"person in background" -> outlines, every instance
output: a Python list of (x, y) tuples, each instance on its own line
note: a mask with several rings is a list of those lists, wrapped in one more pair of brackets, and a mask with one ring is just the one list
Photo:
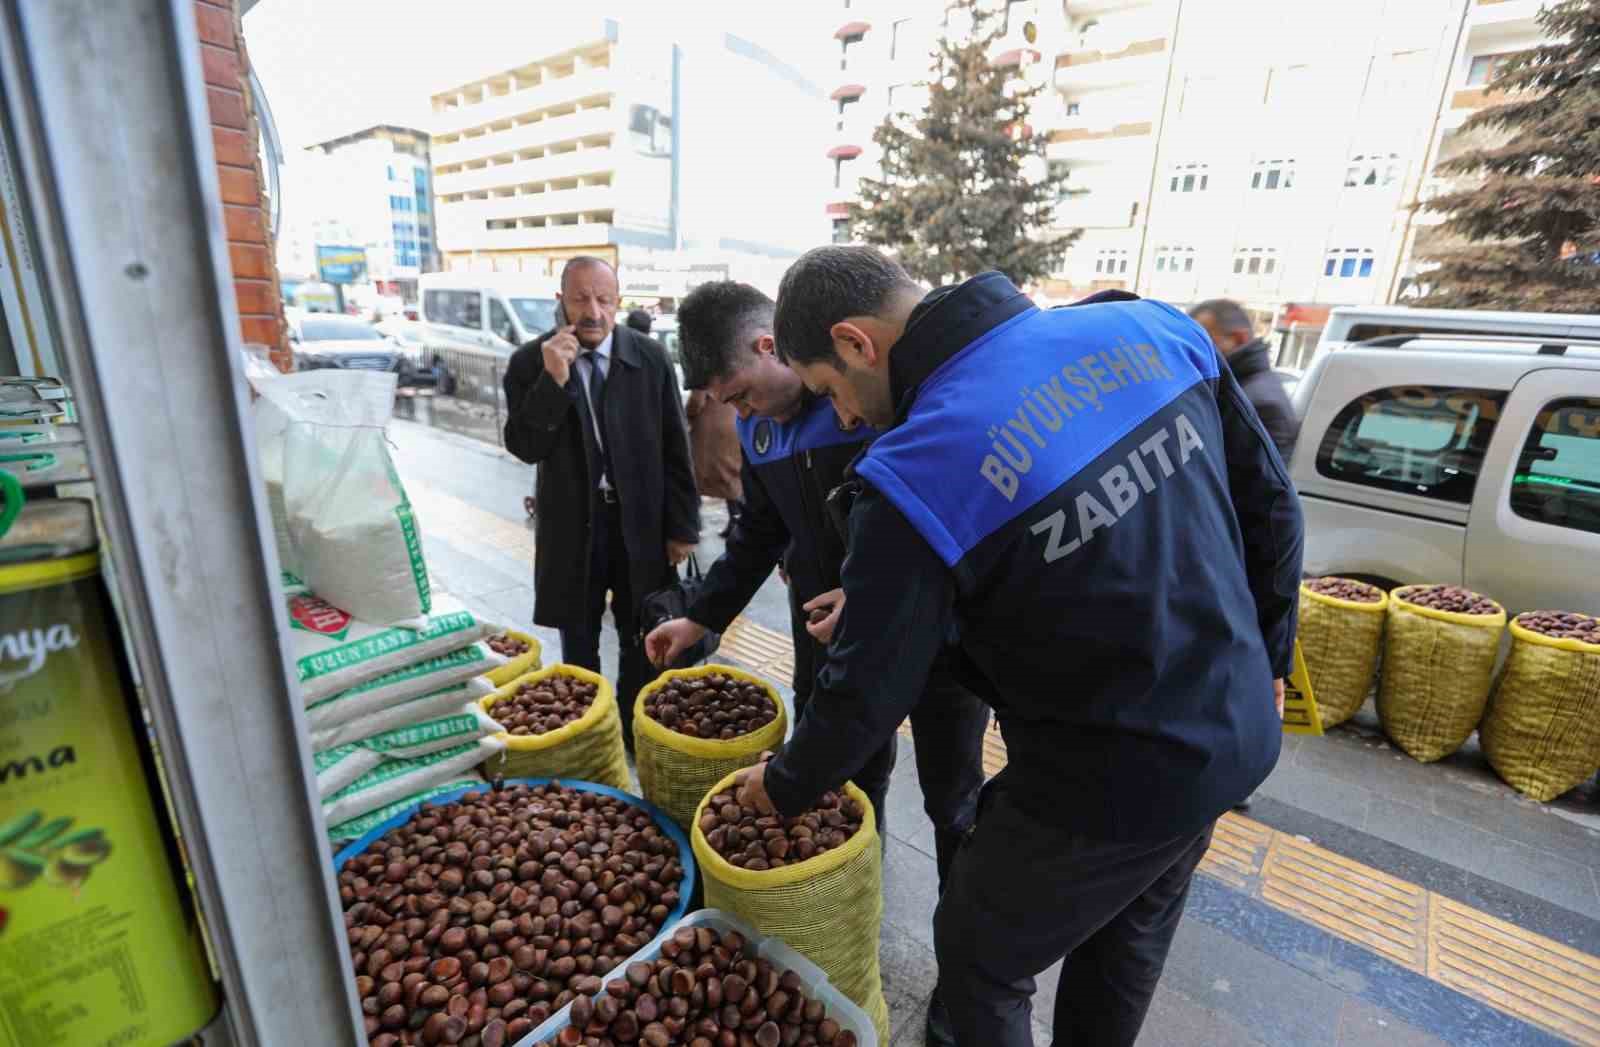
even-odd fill
[(598, 672), (600, 634), (608, 590), (619, 644), (617, 696), (625, 743), (631, 748), (633, 701), (650, 674), (638, 637), (637, 609), (644, 597), (676, 581), (676, 569), (698, 542), (700, 519), (684, 416), (674, 370), (662, 345), (626, 326), (617, 326), (618, 284), (615, 270), (603, 259), (581, 255), (568, 261), (561, 274), (558, 326), (518, 349), (511, 357), (503, 382), (508, 408), (504, 446), (519, 458), (538, 467), (534, 623), (561, 630), (562, 660)]
[(697, 486), (701, 496), (724, 499), (729, 520), (720, 537), (729, 538), (740, 516), (742, 493), (741, 470), (742, 455), (735, 426), (736, 410), (703, 390), (691, 390), (685, 409), (688, 420), (691, 451)]
[[(876, 433), (865, 427), (844, 428), (827, 400), (808, 396), (798, 376), (778, 360), (772, 333), (773, 302), (751, 285), (728, 281), (699, 285), (685, 300), (677, 316), (687, 383), (737, 411), (747, 509), (685, 617), (661, 624), (646, 637), (646, 649), (655, 665), (667, 665), (710, 630), (724, 631), (781, 562), (786, 566), (795, 639), (795, 709), (801, 721), (815, 684), (811, 671), (823, 663), (822, 651), (833, 634), (842, 608), (839, 575), (845, 556), (844, 542), (825, 511), (828, 494), (843, 480), (848, 465)], [(941, 881), (975, 815), (977, 795), (983, 781), (982, 748), (989, 709), (946, 672), (935, 669), (910, 716), (925, 810), (934, 826), (936, 860)], [(885, 801), (896, 754), (896, 739), (883, 738), (852, 777), (872, 803), (884, 830)]]
[(653, 318), (647, 310), (641, 309), (633, 309), (627, 315), (625, 323), (628, 327), (644, 335), (650, 335), (653, 323)]
[(1226, 299), (1214, 299), (1202, 302), (1189, 310), (1189, 315), (1205, 329), (1216, 349), (1223, 355), (1235, 379), (1256, 411), (1286, 466), (1291, 462), (1299, 430), (1299, 421), (1281, 381), (1273, 369), (1270, 351), (1265, 341), (1255, 335), (1253, 325), (1246, 310), (1236, 302)]
[(962, 678), (997, 711), (1010, 762), (983, 790), (975, 827), (956, 857), (934, 919), (938, 990), (951, 1022), (939, 1029), (931, 1012), (926, 1042), (977, 1047), (1031, 1046), (1034, 977), (1064, 957), (1053, 1020), (1055, 1044), (1132, 1045), (1142, 1025), (1215, 820), (1267, 778), (1281, 751), (1281, 688), (1292, 667), (1303, 544), (1301, 507), (1269, 437), (1202, 329), (1181, 312), (1156, 301), (1114, 301), (1041, 311), (996, 271), (927, 293), (894, 262), (871, 248), (838, 246), (808, 251), (782, 277), (774, 325), (779, 350), (811, 391), (830, 397), (843, 424), (862, 422), (885, 429), (855, 464), (844, 577), (845, 604), (816, 690), (790, 741), (777, 756), (741, 772), (741, 803), (792, 817), (853, 775), (919, 702), (924, 681), (954, 635)]

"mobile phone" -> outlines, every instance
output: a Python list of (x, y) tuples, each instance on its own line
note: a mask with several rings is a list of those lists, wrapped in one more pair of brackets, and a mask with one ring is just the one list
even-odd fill
[(562, 301), (557, 297), (554, 308), (554, 330), (559, 330), (564, 327), (569, 326)]

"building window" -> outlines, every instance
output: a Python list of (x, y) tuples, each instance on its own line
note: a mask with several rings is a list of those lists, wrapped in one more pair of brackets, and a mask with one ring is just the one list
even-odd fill
[(414, 187), (420, 192), (425, 191), (428, 185), (428, 175), (426, 170), (419, 166), (414, 169)]
[(1510, 494), (1510, 506), (1518, 516), (1554, 526), (1600, 534), (1600, 398), (1577, 398), (1554, 401), (1541, 410), (1525, 441), (1514, 472)]
[(1286, 189), (1293, 187), (1295, 167), (1295, 159), (1273, 159), (1271, 160), (1259, 160), (1255, 162), (1251, 183), (1251, 189), (1267, 190)]
[(1080, 103), (1076, 101), (1065, 102), (1065, 115), (1069, 117), (1075, 117), (1080, 115)]
[(1390, 185), (1399, 180), (1401, 169), (1398, 153), (1360, 153), (1352, 157), (1345, 175), (1344, 186), (1348, 188), (1360, 188)]
[(1237, 275), (1254, 276), (1263, 276), (1276, 273), (1276, 248), (1255, 248), (1236, 249), (1233, 262), (1233, 273)]
[(836, 157), (834, 161), (835, 170), (834, 175), (834, 188), (841, 188), (843, 180), (843, 167), (854, 157)]
[(850, 220), (845, 217), (837, 217), (832, 220), (832, 243), (837, 244), (847, 244), (851, 242), (851, 235)]
[(860, 43), (864, 37), (864, 33), (852, 33), (841, 38), (841, 56), (840, 69), (844, 70), (848, 68), (848, 58), (851, 45)]
[(1326, 256), (1324, 273), (1324, 277), (1353, 278), (1371, 277), (1374, 267), (1374, 252), (1370, 249), (1347, 248), (1330, 250)]
[(1154, 258), (1154, 270), (1159, 273), (1190, 273), (1194, 271), (1195, 253), (1193, 247), (1157, 246)]
[(1106, 276), (1125, 274), (1128, 268), (1128, 251), (1124, 249), (1102, 249), (1096, 254), (1095, 273)]
[[(1065, 179), (1070, 179), (1071, 169), (1069, 162), (1064, 160), (1049, 160), (1048, 165), (1048, 171), (1051, 177), (1059, 177)], [(1075, 195), (1082, 195), (1087, 189), (1074, 190), (1070, 185), (1070, 181), (1065, 180), (1059, 183), (1054, 200), (1058, 203), (1064, 202)]]
[(1186, 193), (1204, 191), (1208, 188), (1209, 178), (1209, 164), (1194, 162), (1174, 165), (1170, 168), (1169, 179), (1169, 191)]
[(1508, 59), (1512, 57), (1513, 53), (1499, 53), (1476, 56), (1471, 61), (1466, 82), (1468, 86), (1481, 86), (1492, 82)]
[(419, 193), (415, 199), (415, 209), (417, 213), (422, 214), (428, 213), (428, 203), (426, 193)]
[(1318, 472), (1329, 478), (1380, 489), (1463, 504), (1470, 503), (1484, 454), (1505, 399), (1505, 392), (1440, 386), (1400, 386), (1376, 390), (1354, 400), (1338, 413), (1320, 443), (1316, 461)]

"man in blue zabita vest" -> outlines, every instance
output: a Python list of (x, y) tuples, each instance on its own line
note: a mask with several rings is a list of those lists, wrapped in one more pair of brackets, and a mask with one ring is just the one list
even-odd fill
[(841, 418), (887, 429), (853, 466), (860, 490), (849, 513), (843, 611), (808, 711), (780, 756), (745, 773), (745, 800), (792, 815), (850, 776), (913, 707), (946, 636), (959, 636), (960, 675), (997, 712), (1010, 764), (985, 787), (973, 836), (956, 858), (934, 920), (941, 1000), (962, 1046), (1030, 1044), (1034, 976), (1065, 956), (1054, 1019), (1056, 1043), (1133, 1044), (1216, 818), (1262, 783), (1277, 761), (1282, 731), (1274, 701), (1291, 670), (1303, 533), (1299, 504), (1271, 440), (1199, 325), (1163, 302), (1128, 300), (1041, 311), (998, 272), (925, 294), (896, 264), (868, 248), (824, 247), (805, 254), (782, 279), (775, 323), (778, 348), (813, 391), (831, 397)]

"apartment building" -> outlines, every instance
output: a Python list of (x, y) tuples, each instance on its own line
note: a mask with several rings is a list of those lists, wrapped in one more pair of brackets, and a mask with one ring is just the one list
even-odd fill
[(566, 259), (580, 253), (602, 256), (626, 270), (745, 271), (788, 261), (826, 234), (821, 215), (773, 207), (771, 201), (821, 193), (821, 174), (806, 163), (822, 142), (821, 88), (755, 44), (729, 34), (701, 30), (684, 37), (652, 27), (599, 18), (542, 39), (537, 56), (432, 96), (434, 186), (438, 201), (438, 234), (446, 269), (554, 274)]
[[(1032, 123), (1048, 135), (1047, 162), (1069, 176), (1054, 215), (1058, 230), (1083, 230), (1053, 278), (1034, 289), (1045, 298), (1063, 301), (1101, 288), (1124, 288), (1181, 303), (1224, 295), (1244, 301), (1264, 319), (1314, 332), (1332, 305), (1383, 302), (1399, 298), (1416, 278), (1415, 248), (1428, 245), (1436, 219), (1419, 213), (1415, 203), (1442, 188), (1433, 165), (1471, 145), (1458, 131), (1463, 118), (1493, 100), (1483, 87), (1504, 55), (1539, 43), (1538, 0), (1288, 0), (1261, 17), (1234, 0), (1049, 0), (1014, 4), (990, 0), (1012, 34), (1019, 24), (1032, 27), (1026, 38), (1009, 35), (991, 58), (1035, 81), (1042, 66), (1053, 89), (1036, 106)], [(836, 138), (826, 155), (836, 190), (827, 207), (836, 221), (854, 195), (856, 179), (877, 169), (870, 133), (888, 110), (918, 106), (916, 67), (900, 41), (951, 31), (943, 0), (841, 0), (832, 12), (840, 65), (831, 108)]]

